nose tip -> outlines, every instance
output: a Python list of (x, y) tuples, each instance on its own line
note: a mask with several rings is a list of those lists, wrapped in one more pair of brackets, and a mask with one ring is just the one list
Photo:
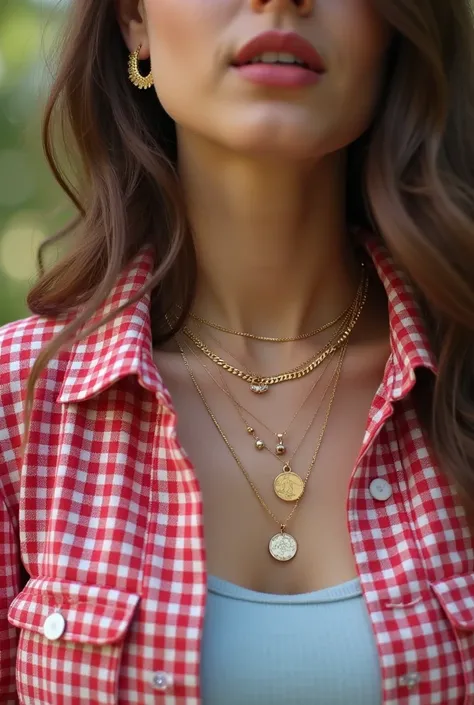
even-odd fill
[(303, 16), (310, 15), (313, 9), (314, 0), (250, 0), (251, 9), (256, 12), (271, 11), (282, 11), (290, 9), (296, 9), (298, 13)]

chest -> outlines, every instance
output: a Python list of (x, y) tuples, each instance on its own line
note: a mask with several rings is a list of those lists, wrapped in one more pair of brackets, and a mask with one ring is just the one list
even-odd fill
[[(20, 629), (20, 663), (39, 663), (33, 684), (26, 667), (19, 673), (19, 690), (28, 704), (41, 693), (55, 692), (54, 705), (67, 703), (68, 683), (57, 679), (57, 672), (81, 672), (85, 702), (96, 703), (97, 674), (89, 665), (100, 662), (102, 703), (155, 702), (160, 695), (173, 705), (199, 704), (199, 651), (204, 617), (207, 567), (202, 484), (182, 448), (171, 419), (146, 396), (124, 394), (119, 414), (113, 411), (110, 399), (101, 398), (92, 403), (62, 408), (60, 426), (64, 434), (36, 464), (26, 465), (22, 475), (20, 522), (23, 561), (33, 579), (10, 608), (10, 622)], [(474, 558), (463, 516), (452, 491), (432, 463), (416, 427), (413, 410), (400, 408), (391, 418), (379, 417), (380, 427), (362, 446), (361, 458), (355, 461), (346, 489), (347, 503), (344, 508), (352, 554), (360, 576), (381, 661), (384, 705), (426, 705), (436, 701), (452, 705), (467, 705), (474, 696), (474, 684), (470, 668), (474, 655)], [(59, 609), (68, 626), (61, 638), (51, 641), (44, 632), (45, 620)], [(390, 496), (382, 501), (371, 493), (371, 482), (380, 477), (391, 487)], [(73, 444), (66, 430), (73, 428), (87, 431), (75, 435)]]
[[(235, 379), (224, 380), (225, 375), (191, 359), (186, 364), (188, 375), (179, 356), (158, 354), (157, 362), (164, 375), (178, 413), (178, 434), (195, 470), (203, 496), (208, 569), (212, 574), (251, 589), (285, 594), (308, 592), (349, 580), (357, 575), (348, 528), (346, 508), (350, 481), (361, 447), (371, 404), (384, 373), (387, 352), (384, 347), (364, 351), (356, 350), (340, 359), (341, 369), (335, 361), (310, 378), (272, 388), (262, 398), (252, 394), (247, 384)], [(297, 554), (283, 565), (274, 559), (269, 549), (281, 531), (290, 536)], [(295, 482), (304, 482), (304, 492), (298, 501), (292, 496)], [(283, 452), (276, 456), (279, 446)]]
[[(317, 403), (310, 405), (293, 434), (288, 434), (287, 451), (278, 460), (268, 452), (256, 450), (255, 439), (247, 433), (231, 405), (215, 403), (210, 416), (197, 396), (181, 396), (178, 386), (173, 398), (179, 409), (178, 435), (187, 451), (197, 476), (203, 499), (203, 512), (208, 571), (212, 574), (254, 590), (282, 593), (302, 593), (323, 588), (356, 577), (357, 571), (352, 552), (346, 508), (351, 477), (363, 439), (366, 420), (374, 390), (368, 389), (364, 398), (357, 397), (357, 402), (343, 394), (335, 398), (328, 423), (322, 435), (326, 407), (321, 408), (316, 419), (296, 453), (292, 451), (317, 410)], [(285, 501), (276, 495), (274, 485), (277, 478), (283, 479), (285, 463), (302, 479), (308, 477), (303, 496), (298, 503)], [(297, 543), (297, 553), (293, 559), (284, 564), (277, 562), (269, 553), (269, 543), (283, 525)], [(263, 437), (272, 451), (276, 448), (277, 440), (267, 433)], [(226, 436), (228, 444), (223, 441), (222, 434)]]

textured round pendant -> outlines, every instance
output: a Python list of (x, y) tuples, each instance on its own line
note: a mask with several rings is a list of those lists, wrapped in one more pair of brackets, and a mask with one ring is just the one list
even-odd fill
[(290, 466), (287, 463), (284, 467), (282, 472), (274, 479), (274, 490), (276, 495), (281, 499), (288, 502), (293, 502), (298, 500), (302, 497), (305, 488), (303, 479), (291, 470)]
[(269, 552), (275, 560), (282, 562), (290, 561), (296, 555), (298, 546), (294, 537), (286, 532), (282, 531), (273, 536), (270, 540), (269, 545)]

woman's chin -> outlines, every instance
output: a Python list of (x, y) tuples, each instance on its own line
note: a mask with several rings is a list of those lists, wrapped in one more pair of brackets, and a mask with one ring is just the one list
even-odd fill
[(246, 123), (232, 125), (231, 129), (223, 130), (221, 134), (223, 147), (225, 145), (233, 151), (258, 156), (272, 156), (290, 159), (300, 159), (317, 158), (322, 144), (313, 126), (303, 126), (299, 123), (295, 124), (268, 122), (263, 122), (250, 124)]

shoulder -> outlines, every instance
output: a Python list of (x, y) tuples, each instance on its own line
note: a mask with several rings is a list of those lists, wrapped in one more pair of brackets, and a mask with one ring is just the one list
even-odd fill
[[(67, 323), (65, 319), (61, 321), (37, 316), (31, 316), (0, 327), (0, 462), (13, 458), (13, 451), (19, 448), (22, 440), (25, 404), (28, 379), (34, 364), (40, 354), (51, 342)], [(62, 353), (49, 364), (41, 376), (39, 386), (53, 393), (60, 383), (61, 373), (67, 363), (67, 354)]]
[(12, 391), (27, 380), (33, 366), (40, 353), (49, 345), (57, 334), (63, 329), (67, 322), (64, 318), (62, 321), (36, 316), (31, 316), (26, 318), (12, 322), (0, 327), (0, 395)]
[[(12, 322), (0, 327), (0, 498), (14, 515), (19, 499), (19, 483), (21, 460), (21, 448), (24, 438), (24, 415), (28, 380), (34, 364), (40, 354), (52, 342), (54, 338), (67, 324), (67, 319), (48, 319), (38, 316), (31, 316), (24, 319)], [(38, 389), (42, 408), (47, 397), (54, 398), (60, 386), (69, 355), (67, 351), (56, 356), (48, 365), (40, 377), (35, 394)]]

